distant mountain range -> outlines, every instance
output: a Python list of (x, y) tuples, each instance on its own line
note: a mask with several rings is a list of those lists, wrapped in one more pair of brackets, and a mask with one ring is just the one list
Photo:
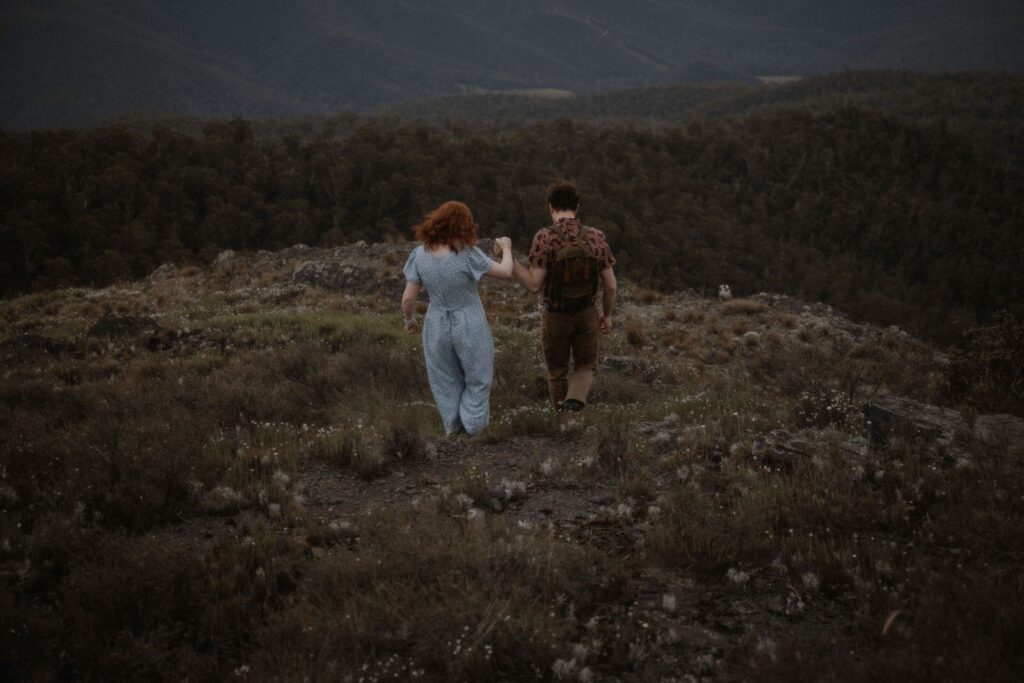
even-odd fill
[(768, 75), (810, 75), (852, 69), (960, 70), (965, 69), (1024, 69), (1024, 10), (1019, 0), (767, 0), (757, 3), (740, 0), (448, 0), (297, 0), (285, 3), (260, 0), (7, 0), (0, 8), (0, 126), (11, 129), (72, 126), (131, 112), (169, 112), (199, 116), (283, 116), (369, 108), (419, 97), (472, 91), (553, 88), (585, 93), (633, 85), (750, 79)]

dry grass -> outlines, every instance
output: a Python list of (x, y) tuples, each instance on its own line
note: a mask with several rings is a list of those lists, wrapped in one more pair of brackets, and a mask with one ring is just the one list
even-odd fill
[[(943, 390), (930, 350), (890, 338), (888, 345), (821, 334), (808, 347), (777, 331), (801, 324), (739, 301), (722, 304), (722, 318), (704, 313), (705, 301), (679, 311), (663, 338), (683, 351), (678, 357), (648, 346), (639, 317), (631, 340), (628, 320), (607, 348), (636, 356), (633, 366), (599, 374), (581, 433), (564, 435), (548, 406), (535, 335), (497, 324), (494, 422), (486, 438), (500, 458), (527, 444), (545, 443), (550, 452), (528, 450), (515, 475), (427, 461), (440, 433), (416, 339), (404, 336), (395, 315), (380, 315), (371, 297), (345, 302), (311, 291), (266, 304), (260, 291), (181, 292), (156, 283), (148, 295), (112, 294), (92, 300), (77, 292), (52, 292), (2, 303), (4, 376), (0, 380), (0, 655), (12, 680), (93, 679), (345, 679), (508, 680), (547, 679), (588, 666), (594, 678), (652, 680), (687, 675), (756, 680), (819, 680), (840, 671), (849, 678), (1013, 680), (1023, 665), (1020, 559), (1024, 550), (1024, 471), (1016, 454), (977, 452), (971, 466), (960, 467), (917, 445), (854, 457), (837, 444), (861, 433), (859, 402), (881, 388), (929, 400)], [(347, 480), (352, 488), (380, 490), (403, 474), (429, 471), (441, 481), (414, 505), (366, 511), (354, 526), (338, 527), (331, 510), (304, 503), (299, 479), (308, 470)], [(82, 333), (106, 311), (154, 315), (170, 333), (153, 349), (132, 338), (96, 340)], [(755, 454), (755, 440), (778, 427), (820, 435), (812, 452), (781, 469)], [(679, 621), (721, 631), (722, 670), (691, 665), (701, 646), (668, 637)], [(537, 492), (584, 506), (597, 492), (602, 503), (536, 525), (512, 522)], [(700, 609), (672, 614), (642, 605), (667, 584), (694, 586)], [(760, 636), (776, 616), (787, 624), (769, 648)], [(748, 621), (733, 615), (740, 596), (760, 611)], [(736, 338), (753, 328), (761, 335), (756, 345)], [(763, 606), (779, 599), (782, 618)], [(10, 342), (27, 330), (37, 337)], [(718, 367), (690, 362), (697, 355)]]
[(643, 323), (639, 318), (630, 316), (625, 319), (623, 329), (627, 343), (631, 346), (638, 349), (643, 347), (646, 341), (646, 334)]
[(762, 303), (747, 299), (732, 299), (722, 303), (720, 309), (723, 315), (755, 315), (763, 313), (769, 310), (769, 307)]

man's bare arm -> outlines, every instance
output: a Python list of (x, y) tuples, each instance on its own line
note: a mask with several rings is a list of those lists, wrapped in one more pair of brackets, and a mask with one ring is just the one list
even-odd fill
[(541, 291), (546, 274), (546, 269), (533, 266), (528, 269), (517, 261), (513, 261), (513, 275), (520, 283), (524, 287), (529, 291), (535, 293)]
[(614, 305), (617, 293), (617, 282), (613, 269), (610, 267), (601, 271), (601, 276), (603, 284), (602, 303), (602, 308), (599, 329), (602, 334), (606, 334), (610, 333), (612, 326), (612, 317), (614, 310)]

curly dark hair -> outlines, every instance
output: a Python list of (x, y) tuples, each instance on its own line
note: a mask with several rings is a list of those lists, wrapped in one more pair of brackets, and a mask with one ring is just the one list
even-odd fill
[(575, 184), (570, 181), (563, 179), (557, 179), (547, 188), (547, 200), (551, 207), (556, 210), (569, 211), (575, 211), (579, 209), (580, 201), (579, 192)]
[(426, 215), (422, 223), (415, 227), (415, 235), (417, 240), (429, 247), (445, 245), (454, 250), (459, 248), (472, 246), (476, 243), (477, 235), (477, 226), (467, 205), (458, 201), (448, 201), (430, 213)]

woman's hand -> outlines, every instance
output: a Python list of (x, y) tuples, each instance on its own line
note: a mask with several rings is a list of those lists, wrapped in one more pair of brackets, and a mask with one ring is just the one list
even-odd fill
[(417, 321), (414, 318), (413, 320), (405, 322), (405, 329), (406, 333), (410, 335), (414, 335), (419, 333), (419, 326)]
[(511, 240), (509, 237), (499, 237), (494, 242), (492, 250), (495, 256), (502, 256), (506, 251), (510, 251), (512, 247)]

